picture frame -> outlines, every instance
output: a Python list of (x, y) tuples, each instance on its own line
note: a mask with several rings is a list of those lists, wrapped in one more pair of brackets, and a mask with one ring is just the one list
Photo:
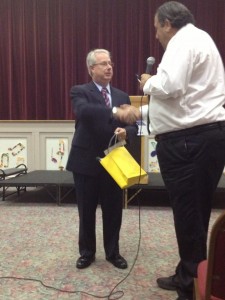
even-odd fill
[(144, 142), (143, 151), (142, 155), (144, 163), (144, 168), (146, 172), (151, 173), (160, 173), (160, 169), (157, 156), (156, 149), (157, 141), (155, 141), (155, 139), (153, 135), (147, 135), (149, 136), (144, 136)]
[(1, 137), (0, 140), (0, 169), (4, 169), (13, 168), (17, 167), (19, 164), (23, 164), (27, 165), (27, 138), (9, 137)]
[(65, 170), (67, 161), (68, 159), (68, 149), (69, 141), (68, 137), (48, 137), (50, 138), (46, 138), (46, 156), (45, 154), (46, 162), (46, 170)]

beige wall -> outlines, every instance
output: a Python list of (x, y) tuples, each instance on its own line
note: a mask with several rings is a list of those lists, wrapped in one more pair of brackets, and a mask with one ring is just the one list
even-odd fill
[[(28, 168), (28, 171), (39, 170), (44, 170), (48, 167), (48, 163), (51, 158), (51, 151), (48, 146), (52, 140), (55, 148), (61, 140), (66, 141), (66, 149), (63, 159), (64, 166), (67, 159), (67, 155), (70, 149), (71, 144), (74, 131), (74, 121), (58, 121), (60, 120), (52, 121), (28, 121), (0, 121), (0, 158), (4, 158), (0, 168), (7, 168), (6, 159), (6, 155), (10, 158), (11, 164), (15, 164), (8, 167), (15, 167), (16, 161), (26, 158), (26, 164)], [(147, 96), (130, 96), (131, 104), (137, 107), (141, 105), (147, 104), (148, 99)], [(143, 152), (145, 147), (144, 142), (144, 138), (142, 138), (141, 149), (141, 153), (142, 157), (141, 162), (142, 167), (145, 165)], [(20, 151), (21, 147), (16, 145), (22, 141), (25, 142), (26, 147)], [(60, 157), (56, 155), (56, 151), (54, 149), (55, 161), (59, 162)], [(14, 145), (15, 149), (9, 151), (8, 149)], [(50, 167), (58, 168), (58, 165), (51, 166), (51, 161), (50, 163)]]

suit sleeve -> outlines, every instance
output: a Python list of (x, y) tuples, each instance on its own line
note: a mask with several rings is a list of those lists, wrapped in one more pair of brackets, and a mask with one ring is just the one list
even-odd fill
[[(127, 132), (128, 142), (131, 142), (133, 138), (137, 135), (137, 131), (138, 129), (136, 124), (127, 126), (127, 125), (119, 121), (114, 119), (112, 115), (112, 109), (107, 107), (100, 102), (95, 98), (93, 94), (90, 94), (85, 87), (81, 86), (74, 86), (71, 90), (71, 95), (73, 107), (73, 110), (75, 114), (76, 122), (79, 123), (83, 127), (84, 125), (86, 129), (95, 136), (101, 139), (105, 139), (109, 141), (117, 127), (125, 128)], [(116, 89), (116, 98), (118, 98), (118, 104), (115, 106), (119, 106), (122, 104), (130, 104), (129, 96), (125, 93)]]

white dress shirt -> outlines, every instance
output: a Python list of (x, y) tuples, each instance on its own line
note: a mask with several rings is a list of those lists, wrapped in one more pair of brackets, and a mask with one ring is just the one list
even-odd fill
[[(225, 120), (225, 110), (223, 106), (225, 103), (225, 75), (222, 60), (218, 51), (211, 37), (205, 32), (199, 29), (192, 24), (188, 24), (177, 32), (171, 39), (168, 44), (165, 52), (157, 70), (157, 74), (148, 79), (143, 88), (144, 94), (151, 95), (149, 111), (150, 117), (150, 129), (152, 134), (159, 134), (187, 128), (199, 125)], [(142, 110), (144, 116), (147, 112), (146, 105)]]

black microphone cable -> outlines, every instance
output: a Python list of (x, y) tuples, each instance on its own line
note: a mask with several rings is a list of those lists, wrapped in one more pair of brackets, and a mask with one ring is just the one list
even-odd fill
[[(140, 201), (139, 197), (137, 197), (138, 205), (138, 226), (139, 234), (137, 248), (136, 254), (134, 258), (133, 262), (130, 269), (128, 273), (122, 280), (117, 283), (113, 289), (112, 289), (108, 299), (110, 300), (111, 299), (110, 297), (111, 295), (115, 295), (115, 292), (114, 292), (117, 287), (129, 277), (137, 261), (140, 250), (141, 239), (142, 235), (141, 226), (141, 208)], [(139, 177), (138, 181), (137, 186), (140, 186), (141, 182), (141, 175), (142, 171), (141, 162), (141, 150), (140, 153), (140, 166)], [(140, 131), (140, 137), (141, 137), (143, 125), (143, 120), (142, 109), (140, 110), (141, 114), (140, 127), (139, 133)], [(141, 98), (140, 103), (140, 107), (144, 106), (143, 105), (143, 97), (146, 95), (142, 95)], [(123, 297), (124, 293), (123, 291), (119, 291), (116, 293), (121, 293), (121, 297)], [(138, 74), (136, 74), (136, 78), (140, 83), (140, 79)], [(115, 299), (120, 299), (118, 298), (112, 298)]]

